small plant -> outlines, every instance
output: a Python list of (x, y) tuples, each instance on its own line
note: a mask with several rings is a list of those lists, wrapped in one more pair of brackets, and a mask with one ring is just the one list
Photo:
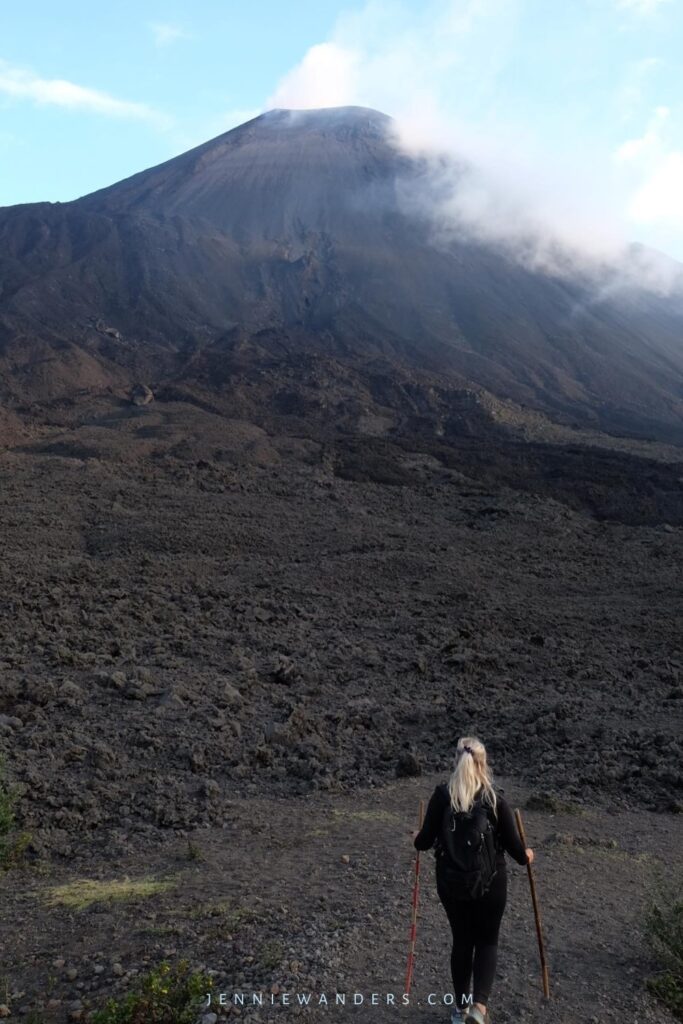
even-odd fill
[(0, 864), (6, 871), (11, 868), (22, 867), (25, 863), (25, 856), (32, 839), (31, 833), (26, 832), (22, 832), (9, 837), (8, 841), (4, 844), (0, 844)]
[(646, 920), (647, 933), (654, 951), (661, 966), (656, 975), (647, 980), (647, 988), (670, 1009), (677, 1019), (683, 1021), (683, 897), (668, 898), (662, 893), (659, 899), (652, 905)]
[(182, 961), (174, 967), (165, 962), (142, 978), (135, 990), (121, 999), (110, 999), (101, 1010), (95, 1012), (92, 1018), (93, 1024), (193, 1024), (213, 984), (212, 979), (206, 973), (190, 971), (187, 961)]
[(188, 838), (187, 845), (187, 859), (190, 861), (202, 861), (204, 858), (200, 848)]
[(263, 944), (259, 952), (259, 957), (262, 964), (266, 969), (274, 969), (279, 965), (284, 955), (284, 948), (281, 942), (277, 940), (269, 940)]
[(4, 764), (4, 758), (0, 757), (0, 868), (7, 870), (20, 865), (23, 861), (26, 850), (31, 840), (31, 835), (25, 832), (17, 833), (15, 829), (15, 818), (16, 790), (9, 786), (5, 779)]
[(0, 841), (4, 840), (11, 832), (14, 826), (14, 811), (15, 795), (12, 789), (8, 785), (5, 779), (5, 768), (4, 759), (0, 754)]

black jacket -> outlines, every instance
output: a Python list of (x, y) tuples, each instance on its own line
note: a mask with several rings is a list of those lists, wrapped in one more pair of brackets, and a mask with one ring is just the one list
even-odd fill
[[(509, 805), (499, 792), (496, 792), (497, 801), (495, 822), (496, 830), (497, 860), (501, 867), (505, 864), (504, 853), (506, 852), (520, 865), (527, 864), (527, 855), (519, 834), (513, 813)], [(440, 783), (435, 789), (429, 802), (422, 827), (414, 841), (415, 849), (426, 850), (433, 846), (438, 837), (444, 811), (451, 801), (446, 783)]]

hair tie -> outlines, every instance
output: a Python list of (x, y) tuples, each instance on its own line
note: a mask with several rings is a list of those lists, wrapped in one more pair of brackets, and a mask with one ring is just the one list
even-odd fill
[(462, 750), (464, 752), (470, 753), (473, 757), (474, 755), (474, 750), (470, 747), (466, 745), (463, 745)]

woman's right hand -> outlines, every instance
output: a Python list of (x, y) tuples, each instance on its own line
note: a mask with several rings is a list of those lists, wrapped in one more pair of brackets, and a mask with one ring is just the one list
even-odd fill
[(533, 863), (534, 859), (534, 853), (533, 849), (529, 848), (527, 848), (525, 852), (526, 852), (527, 858), (527, 863), (529, 864)]

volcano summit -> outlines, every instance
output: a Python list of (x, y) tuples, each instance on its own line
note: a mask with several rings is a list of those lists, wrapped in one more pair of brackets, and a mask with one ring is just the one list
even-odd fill
[(200, 386), (230, 404), (229, 387), (246, 364), (276, 373), (297, 355), (371, 375), (391, 408), (395, 373), (427, 374), (458, 389), (510, 401), (565, 424), (674, 441), (683, 439), (683, 301), (632, 289), (601, 299), (591, 281), (530, 271), (494, 247), (439, 231), (439, 206), (429, 160), (409, 156), (399, 148), (391, 119), (370, 109), (348, 107), (307, 111), (274, 110), (165, 163), (73, 202), (28, 204), (0, 210), (0, 354), (5, 404), (41, 403), (146, 381), (156, 393), (168, 386)]

